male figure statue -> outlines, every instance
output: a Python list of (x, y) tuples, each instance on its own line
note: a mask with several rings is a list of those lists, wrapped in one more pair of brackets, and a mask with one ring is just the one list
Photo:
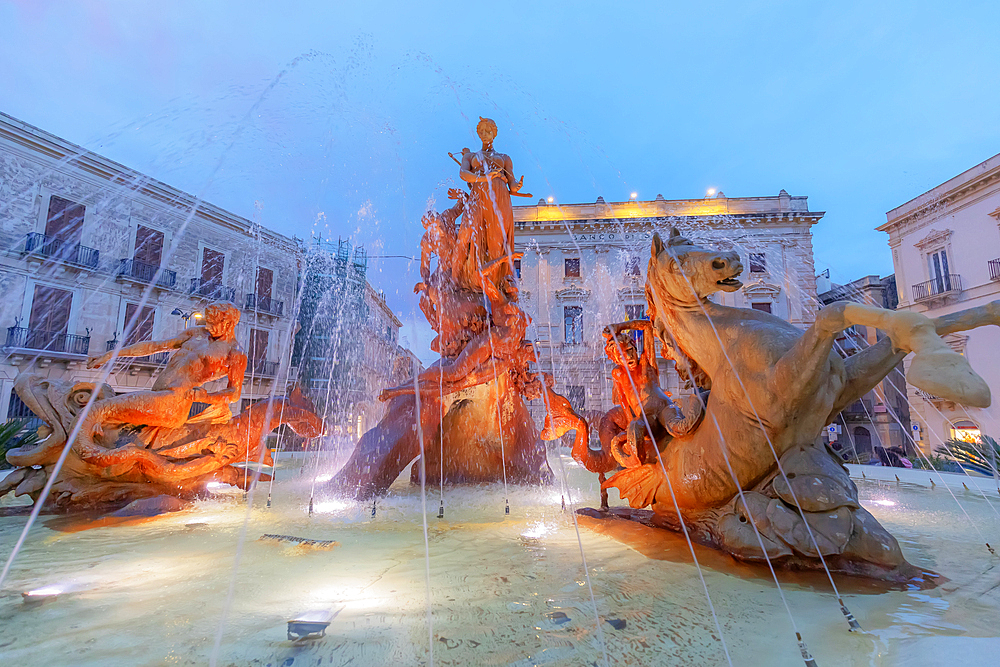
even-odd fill
[[(174, 351), (165, 367), (158, 375), (151, 390), (129, 393), (95, 403), (81, 429), (79, 439), (81, 458), (93, 464), (116, 463), (115, 450), (108, 450), (95, 444), (93, 436), (103, 434), (102, 424), (124, 424), (178, 428), (186, 423), (193, 402), (208, 403), (211, 407), (204, 412), (214, 415), (226, 414), (223, 422), (229, 420), (228, 404), (240, 397), (248, 357), (238, 349), (234, 329), (240, 318), (240, 311), (231, 304), (215, 303), (205, 308), (204, 325), (186, 329), (175, 337), (165, 341), (144, 341), (122, 348), (118, 357), (141, 357), (164, 351)], [(201, 385), (224, 377), (229, 379), (225, 390), (209, 393)], [(88, 360), (88, 368), (100, 367), (110, 360), (113, 353), (108, 352)]]

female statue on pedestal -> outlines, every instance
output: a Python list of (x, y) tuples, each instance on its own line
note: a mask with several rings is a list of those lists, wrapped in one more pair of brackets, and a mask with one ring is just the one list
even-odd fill
[[(474, 153), (463, 149), (461, 162), (460, 177), (470, 185), (471, 193), (468, 198), (461, 227), (458, 234), (457, 259), (454, 268), (456, 282), (463, 287), (477, 291), (482, 291), (479, 272), (481, 267), (494, 260), (507, 256), (513, 249), (513, 215), (511, 196), (531, 197), (519, 192), (523, 184), (523, 177), (515, 181), (511, 158), (494, 150), (493, 142), (497, 134), (497, 125), (490, 119), (481, 117), (477, 127), (477, 133), (482, 141), (482, 149)], [(508, 262), (494, 277), (497, 285), (512, 271)]]

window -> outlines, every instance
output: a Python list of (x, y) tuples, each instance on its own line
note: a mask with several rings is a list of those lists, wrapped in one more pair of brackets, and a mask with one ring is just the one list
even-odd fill
[(631, 256), (627, 259), (626, 266), (626, 276), (640, 276), (641, 274), (639, 261), (639, 257)]
[(223, 253), (204, 247), (201, 270), (201, 282), (203, 287), (219, 287), (222, 281), (225, 257)]
[(951, 291), (952, 287), (951, 276), (949, 272), (949, 264), (946, 250), (942, 249), (932, 253), (928, 257), (931, 280), (931, 293), (938, 294)]
[(33, 413), (29, 407), (24, 403), (14, 390), (11, 390), (7, 414), (7, 420), (28, 420), (24, 427), (28, 430), (32, 430), (36, 429), (44, 423), (42, 419)]
[(568, 385), (567, 388), (567, 396), (566, 396), (574, 410), (578, 412), (584, 409), (585, 405), (585, 386)]
[(267, 351), (269, 334), (268, 330), (251, 329), (250, 333), (248, 349), (248, 357), (251, 362), (261, 362), (265, 360)]
[(765, 253), (749, 253), (750, 273), (763, 273), (767, 271), (766, 258)]
[(751, 308), (757, 310), (768, 313), (772, 313), (772, 304), (769, 302), (754, 302), (751, 304)]
[(27, 342), (29, 348), (38, 349), (61, 348), (64, 339), (67, 332), (72, 300), (72, 292), (42, 285), (36, 285), (29, 318)]
[(269, 304), (271, 299), (273, 282), (273, 271), (262, 267), (258, 267), (255, 288), (256, 295), (259, 302)]
[[(647, 319), (645, 311), (645, 305), (641, 304), (625, 305), (626, 320), (642, 320)], [(631, 330), (630, 333), (636, 347), (637, 352), (642, 353), (644, 341), (644, 331)]]
[(138, 304), (128, 303), (126, 305), (124, 328), (125, 333), (124, 340), (124, 345), (131, 345), (138, 342), (152, 340), (155, 311), (154, 307), (143, 307), (141, 312), (137, 318)]
[(978, 426), (974, 423), (970, 421), (959, 421), (952, 424), (951, 433), (951, 437), (955, 439), (970, 443), (977, 443), (981, 441), (981, 432)]
[(565, 272), (564, 275), (568, 278), (580, 278), (580, 258), (569, 258), (564, 261)]
[(566, 344), (581, 344), (583, 341), (583, 316), (582, 307), (578, 306), (564, 306), (564, 335)]
[(133, 255), (133, 259), (153, 267), (159, 267), (162, 259), (162, 251), (164, 243), (164, 233), (141, 225), (137, 227), (135, 249)]
[(517, 279), (520, 280), (521, 278), (521, 260), (516, 258), (513, 262), (514, 269)]
[(84, 206), (54, 195), (50, 198), (45, 230), (45, 242), (43, 248), (44, 254), (65, 261), (77, 261), (79, 257), (78, 247), (81, 241), (85, 210)]
[(85, 213), (84, 206), (54, 195), (50, 198), (45, 231), (45, 235), (65, 241), (67, 245), (80, 243)]

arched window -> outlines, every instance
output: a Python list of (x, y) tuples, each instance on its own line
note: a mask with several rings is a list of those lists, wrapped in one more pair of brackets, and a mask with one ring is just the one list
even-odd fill
[(861, 426), (856, 426), (853, 431), (854, 446), (858, 453), (872, 453), (871, 435), (868, 429)]
[(978, 426), (973, 422), (966, 420), (953, 422), (951, 430), (951, 437), (960, 440), (967, 442), (979, 442), (981, 438), (981, 432)]

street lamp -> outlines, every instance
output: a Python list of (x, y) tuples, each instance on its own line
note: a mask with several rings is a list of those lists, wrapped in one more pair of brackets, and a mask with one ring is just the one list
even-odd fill
[(202, 319), (202, 315), (200, 312), (194, 311), (187, 313), (178, 308), (174, 308), (170, 315), (180, 316), (184, 321), (184, 328), (187, 329), (190, 319), (193, 318), (197, 321)]

